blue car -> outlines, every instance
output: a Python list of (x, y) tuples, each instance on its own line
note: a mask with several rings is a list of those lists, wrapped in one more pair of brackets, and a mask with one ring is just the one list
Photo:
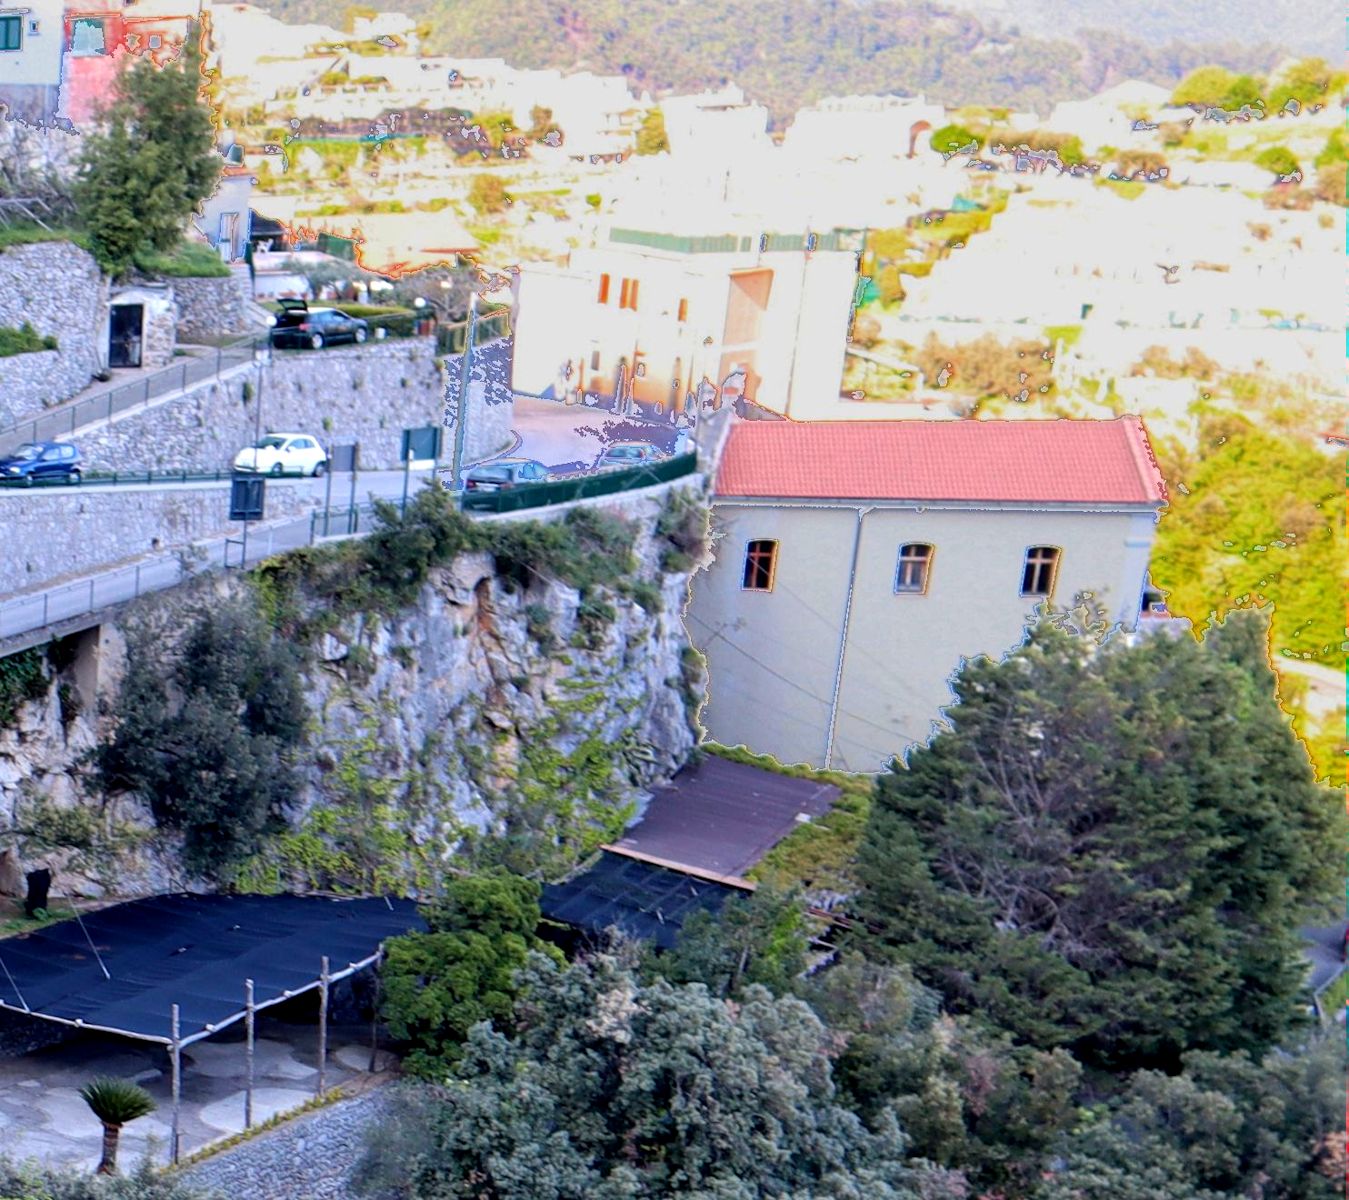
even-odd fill
[(11, 453), (0, 457), (0, 481), (18, 483), (31, 487), (36, 482), (80, 482), (82, 471), (82, 458), (75, 446), (68, 443), (48, 442), (24, 443)]

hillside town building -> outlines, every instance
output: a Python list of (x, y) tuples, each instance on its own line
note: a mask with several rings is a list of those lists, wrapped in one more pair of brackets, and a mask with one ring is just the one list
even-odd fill
[(699, 237), (613, 227), (607, 246), (573, 252), (567, 267), (528, 266), (520, 272), (514, 355), (514, 390), (527, 395), (607, 402), (620, 395), (657, 414), (682, 409), (701, 386), (722, 387), (726, 399), (742, 397), (781, 414), (808, 418), (812, 397), (837, 398), (856, 282), (857, 256), (843, 231), (815, 234), (740, 233)]
[(1091, 623), (1131, 629), (1140, 617), (1155, 524), (1165, 500), (1164, 485), (1140, 420), (1127, 416), (1113, 421), (741, 422), (732, 429), (718, 472), (713, 500), (714, 563), (694, 580), (687, 620), (692, 642), (708, 659), (709, 699), (701, 717), (708, 737), (792, 763), (870, 773), (930, 736), (953, 697), (949, 683), (964, 658), (1002, 655), (1019, 644), (1038, 609), (1086, 609)]

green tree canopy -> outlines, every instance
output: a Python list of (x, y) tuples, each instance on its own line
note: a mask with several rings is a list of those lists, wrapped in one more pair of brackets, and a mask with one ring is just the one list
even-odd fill
[(201, 58), (195, 34), (190, 32), (178, 61), (161, 68), (144, 58), (118, 74), (111, 103), (102, 113), (99, 127), (83, 136), (74, 194), (77, 210), (102, 268), (115, 276), (128, 269), (137, 250), (167, 251), (178, 243), (191, 216), (214, 190), (224, 161), (215, 151), (211, 111), (199, 100)]
[(1342, 666), (1343, 618), (1339, 576), (1346, 552), (1344, 523), (1337, 516), (1343, 484), (1341, 466), (1295, 438), (1260, 431), (1242, 417), (1226, 416), (1202, 420), (1198, 461), (1172, 472), (1169, 505), (1159, 525), (1152, 572), (1155, 582), (1166, 591), (1169, 609), (1201, 626), (1211, 617), (1253, 604), (1273, 603), (1271, 651)]
[(635, 152), (639, 155), (651, 155), (667, 151), (669, 148), (662, 111), (658, 107), (646, 111), (636, 135)]
[(1270, 93), (1269, 106), (1271, 112), (1282, 110), (1290, 99), (1295, 100), (1302, 106), (1317, 104), (1326, 105), (1336, 102), (1345, 87), (1347, 77), (1344, 72), (1335, 70), (1324, 58), (1313, 57), (1295, 61), (1275, 79)]
[(1205, 1053), (1188, 1055), (1180, 1075), (1138, 1072), (1114, 1100), (1098, 1107), (1058, 1147), (1058, 1167), (1033, 1193), (1036, 1200), (1239, 1200), (1258, 1195), (1289, 1200), (1331, 1200), (1344, 1194), (1343, 1039), (1323, 1034), (1301, 1053), (1272, 1053), (1259, 1063), (1243, 1055), (1222, 1056)]
[(1316, 785), (1306, 755), (1277, 704), (1262, 615), (1241, 613), (1210, 629), (1203, 640), (1155, 636), (1133, 646), (1116, 637), (1102, 646), (1043, 621), (1004, 661), (970, 661), (954, 683), (958, 702), (947, 711), (951, 726), (879, 779), (858, 869), (865, 888), (859, 908), (875, 932), (878, 951), (911, 962), (920, 980), (940, 990), (954, 1011), (975, 1013), (1034, 1047), (1069, 1046), (1088, 1061), (1115, 1067), (1174, 1063), (1184, 1049), (1264, 1049), (1289, 1029), (1303, 973), (1296, 925), (1312, 903), (1325, 903), (1334, 874), (1334, 794)]
[(1200, 104), (1200, 105), (1225, 107), (1227, 100), (1237, 83), (1237, 76), (1224, 67), (1209, 65), (1194, 69), (1182, 79), (1173, 92), (1171, 102), (1175, 105)]
[(972, 143), (976, 149), (983, 145), (983, 140), (962, 125), (948, 124), (933, 131), (929, 140), (929, 144), (934, 152), (944, 155), (962, 151)]
[(747, 898), (731, 897), (716, 916), (704, 911), (693, 914), (684, 924), (673, 950), (650, 959), (650, 967), (672, 983), (702, 982), (719, 997), (737, 997), (747, 985), (760, 984), (778, 993), (786, 992), (805, 968), (807, 940), (802, 903), (798, 896), (763, 885)]
[(607, 955), (564, 968), (535, 954), (522, 974), (514, 1039), (483, 1024), (474, 1028), (453, 1078), (414, 1103), (394, 1130), (380, 1136), (362, 1174), (370, 1191), (428, 1200), (655, 1200), (678, 1196), (711, 1200), (745, 1200), (770, 1196), (787, 1200), (949, 1200), (965, 1195), (959, 1178), (904, 1158), (904, 1139), (889, 1112), (869, 1128), (834, 1097), (828, 1032), (805, 1003), (751, 986), (738, 1004), (718, 999), (698, 984), (676, 987), (661, 979), (644, 988), (627, 961)]
[(1278, 175), (1285, 176), (1290, 175), (1299, 169), (1299, 164), (1296, 156), (1286, 146), (1270, 146), (1261, 152), (1256, 159), (1256, 164)]
[(499, 871), (449, 879), (443, 896), (423, 909), (429, 930), (389, 940), (381, 976), (384, 989), (383, 1014), (392, 1036), (413, 1046), (405, 1065), (413, 1074), (442, 1079), (455, 1060), (470, 1029), (480, 1021), (492, 1021), (503, 1027), (511, 1020), (515, 995), (515, 975), (530, 952), (544, 948), (538, 937), (540, 886), (533, 881)]

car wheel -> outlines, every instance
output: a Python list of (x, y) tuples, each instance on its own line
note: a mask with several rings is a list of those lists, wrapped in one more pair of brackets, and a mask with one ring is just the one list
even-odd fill
[(312, 474), (314, 478), (319, 478), (324, 475), (327, 465), (326, 461), (320, 461), (315, 467)]
[(325, 341), (323, 335), (316, 333), (309, 337), (309, 344), (312, 349), (319, 350), (324, 347)]
[(279, 477), (283, 475), (283, 468), (282, 464), (278, 462), (271, 469), (270, 474), (274, 477)]
[(23, 485), (26, 487), (30, 487), (34, 486), (35, 480), (33, 474), (28, 474), (23, 477)]
[(67, 479), (69, 483), (79, 485), (82, 481), (82, 472), (78, 469), (72, 469), (68, 474)]
[(367, 339), (367, 330), (363, 328), (357, 328), (354, 332), (354, 341), (359, 344), (364, 343)]

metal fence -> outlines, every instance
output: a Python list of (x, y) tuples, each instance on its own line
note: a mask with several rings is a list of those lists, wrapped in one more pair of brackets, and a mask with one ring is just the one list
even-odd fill
[(46, 441), (69, 436), (80, 428), (147, 404), (153, 399), (220, 375), (225, 371), (252, 361), (257, 346), (267, 344), (267, 335), (250, 335), (201, 356), (187, 356), (164, 368), (106, 392), (11, 425), (0, 430), (0, 452), (26, 441)]
[[(502, 309), (490, 314), (478, 317), (474, 335), (475, 348), (511, 335), (510, 309)], [(443, 355), (458, 355), (464, 352), (467, 322), (458, 322), (437, 327), (437, 353)]]

